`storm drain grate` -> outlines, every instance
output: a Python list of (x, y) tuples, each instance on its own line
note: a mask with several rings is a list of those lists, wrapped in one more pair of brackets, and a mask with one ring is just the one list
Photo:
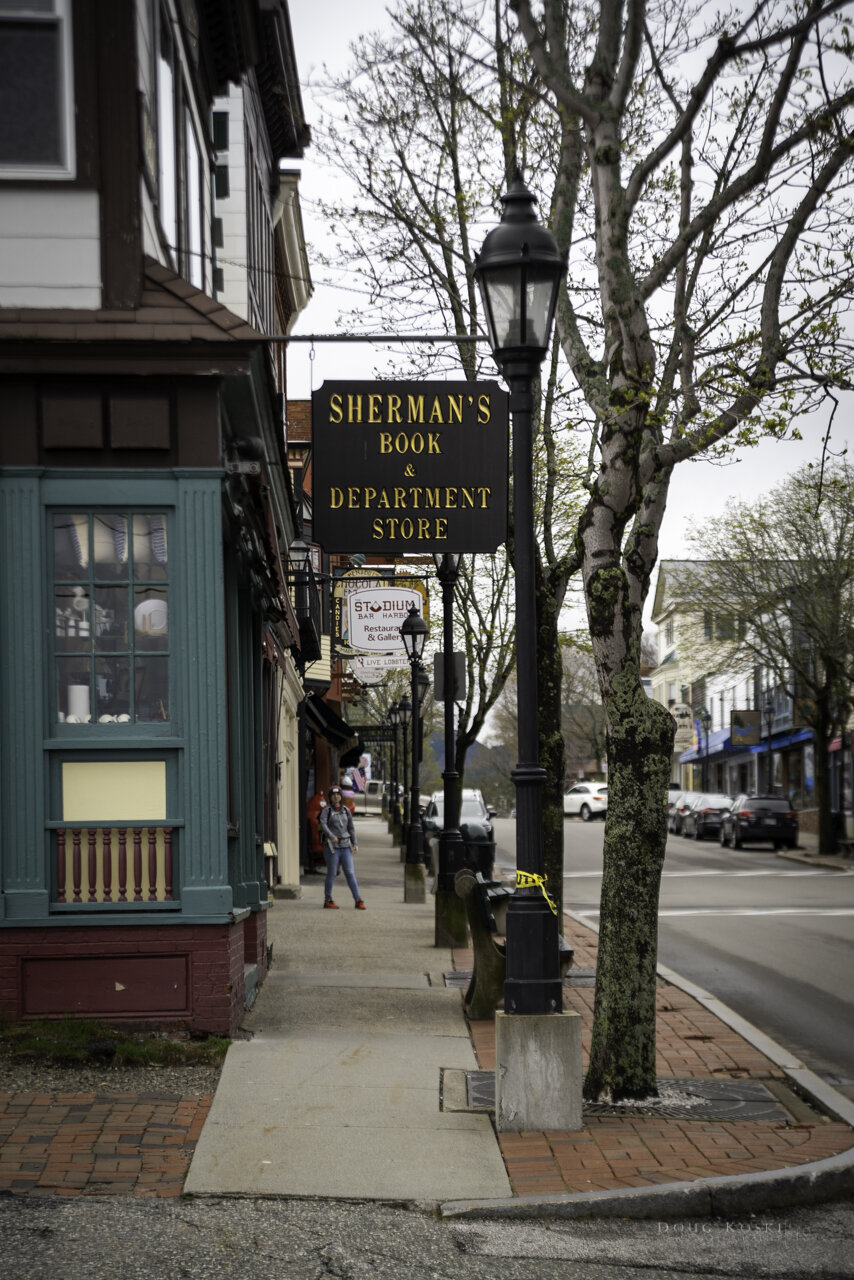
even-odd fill
[[(584, 1116), (665, 1116), (675, 1118), (692, 1118), (722, 1121), (746, 1120), (789, 1123), (793, 1118), (772, 1093), (761, 1082), (744, 1080), (713, 1080), (683, 1079), (659, 1081), (659, 1098), (638, 1103), (624, 1103), (615, 1105), (604, 1103), (583, 1103)], [(495, 1109), (495, 1074), (489, 1071), (471, 1071), (465, 1073), (469, 1109), (490, 1111)]]

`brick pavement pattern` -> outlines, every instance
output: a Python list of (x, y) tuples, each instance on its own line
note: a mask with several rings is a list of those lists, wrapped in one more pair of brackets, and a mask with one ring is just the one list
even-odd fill
[(60, 1093), (41, 1094), (0, 1092), (0, 1189), (17, 1194), (179, 1196), (191, 1159), (214, 1095), (199, 1097), (128, 1094)]
[[(854, 1137), (849, 1126), (817, 1116), (815, 1124), (673, 1118), (665, 1116), (586, 1116), (580, 1132), (504, 1133), (497, 1135), (514, 1194), (531, 1196), (615, 1189), (780, 1169), (826, 1158), (851, 1148)], [(766, 1057), (686, 993), (659, 979), (657, 994), (657, 1072), (660, 1079), (715, 1078), (781, 1079), (785, 1074)], [(593, 987), (564, 987), (564, 1008), (582, 1015), (582, 1058), (586, 1065), (592, 1028)], [(564, 935), (573, 940), (575, 969), (595, 969), (597, 935), (574, 920), (564, 919)], [(478, 1063), (483, 1070), (495, 1070), (494, 1021), (478, 1021), (469, 1023)], [(453, 950), (456, 969), (471, 970), (473, 952), (460, 948)]]

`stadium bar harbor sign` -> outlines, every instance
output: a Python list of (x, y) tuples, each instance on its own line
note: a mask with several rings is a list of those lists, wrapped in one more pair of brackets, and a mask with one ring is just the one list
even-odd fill
[(312, 397), (314, 539), (328, 552), (343, 553), (488, 552), (506, 542), (508, 505), (508, 396), (495, 382), (335, 382), (326, 382)]

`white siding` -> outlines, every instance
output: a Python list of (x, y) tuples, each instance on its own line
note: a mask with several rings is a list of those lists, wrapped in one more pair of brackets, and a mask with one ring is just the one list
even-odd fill
[(229, 167), (229, 197), (217, 198), (214, 213), (222, 220), (223, 238), (222, 248), (215, 250), (215, 259), (223, 274), (223, 288), (217, 295), (218, 301), (234, 313), (248, 320), (249, 314), (248, 279), (246, 265), (248, 247), (247, 242), (246, 151), (245, 145), (243, 90), (232, 85), (228, 97), (214, 99), (213, 111), (228, 111), (228, 152), (218, 153), (218, 162)]
[(101, 305), (100, 215), (98, 193), (54, 188), (47, 190), (0, 190), (0, 307), (14, 307), (98, 309)]

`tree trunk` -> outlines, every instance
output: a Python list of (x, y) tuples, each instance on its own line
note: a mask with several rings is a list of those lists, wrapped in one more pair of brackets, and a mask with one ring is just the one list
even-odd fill
[(544, 838), (544, 872), (549, 893), (558, 910), (558, 920), (562, 921), (564, 834), (563, 797), (565, 774), (565, 750), (561, 725), (562, 660), (558, 624), (559, 607), (538, 557), (536, 569), (537, 607), (537, 668), (539, 723), (539, 762), (547, 774), (542, 794)]
[(836, 819), (832, 810), (831, 791), (831, 780), (828, 750), (830, 739), (829, 725), (821, 723), (814, 727), (814, 756), (816, 799), (818, 814), (818, 854), (835, 854), (838, 848)]
[(655, 997), (656, 984), (658, 898), (666, 840), (666, 796), (675, 724), (667, 711), (645, 695), (638, 678), (635, 691), (611, 695), (606, 705), (609, 713), (608, 772), (609, 803), (606, 822), (592, 1049), (583, 1095), (590, 1100), (646, 1097), (656, 1095)]

